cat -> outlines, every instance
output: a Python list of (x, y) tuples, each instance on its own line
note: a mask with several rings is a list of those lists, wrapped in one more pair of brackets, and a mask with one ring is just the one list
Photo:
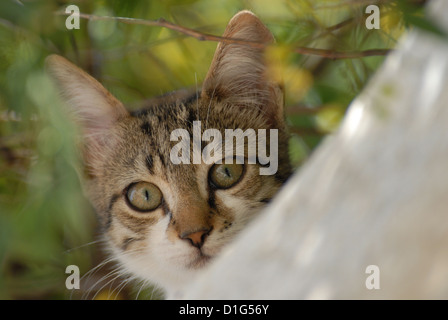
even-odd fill
[[(201, 89), (187, 95), (185, 90), (159, 98), (139, 111), (129, 111), (95, 79), (59, 55), (50, 55), (46, 60), (46, 67), (61, 93), (75, 122), (80, 126), (83, 138), (83, 157), (86, 169), (85, 192), (97, 212), (98, 220), (111, 255), (116, 259), (123, 272), (147, 281), (163, 289), (168, 297), (173, 297), (203, 271), (253, 218), (267, 205), (291, 174), (288, 150), (288, 134), (284, 113), (283, 90), (281, 85), (270, 78), (263, 49), (240, 44), (220, 42), (217, 48)], [(187, 130), (191, 135), (193, 121), (202, 121), (202, 133), (207, 128), (214, 128), (224, 134), (225, 129), (276, 129), (278, 133), (278, 170), (272, 175), (259, 175), (260, 163), (173, 164), (169, 156), (175, 142), (170, 140), (170, 133), (179, 128)], [(267, 28), (251, 11), (241, 11), (231, 19), (224, 33), (225, 37), (271, 44), (275, 40)]]

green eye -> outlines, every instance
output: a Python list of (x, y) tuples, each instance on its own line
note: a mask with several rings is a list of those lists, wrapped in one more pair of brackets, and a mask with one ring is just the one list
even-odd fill
[(243, 164), (215, 164), (210, 170), (209, 179), (214, 186), (220, 189), (226, 189), (231, 187), (238, 183), (243, 173)]
[(128, 202), (133, 209), (144, 212), (150, 211), (156, 209), (161, 204), (162, 200), (162, 194), (159, 188), (155, 185), (151, 183), (145, 182), (137, 182), (129, 186), (127, 190), (126, 195)]

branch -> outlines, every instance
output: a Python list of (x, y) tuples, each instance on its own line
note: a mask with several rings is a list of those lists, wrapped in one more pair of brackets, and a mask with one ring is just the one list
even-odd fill
[[(133, 18), (121, 17), (100, 16), (80, 13), (78, 17), (92, 21), (99, 21), (104, 20), (121, 22), (127, 24), (131, 24), (163, 27), (189, 36), (201, 41), (210, 41), (244, 45), (261, 49), (266, 48), (269, 44), (260, 42), (244, 40), (240, 39), (218, 36), (201, 32), (172, 23), (162, 18), (155, 20), (149, 20)], [(366, 57), (371, 56), (382, 56), (387, 54), (392, 50), (388, 49), (374, 49), (362, 51), (346, 52), (341, 52), (323, 49), (319, 49), (303, 47), (296, 47), (292, 49), (292, 51), (304, 55), (312, 55), (332, 59), (349, 59)], [(71, 15), (64, 12), (58, 11), (56, 15)]]

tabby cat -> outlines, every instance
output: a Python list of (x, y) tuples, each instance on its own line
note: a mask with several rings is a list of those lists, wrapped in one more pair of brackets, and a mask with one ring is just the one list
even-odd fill
[[(87, 195), (97, 212), (106, 243), (124, 272), (148, 281), (164, 289), (172, 297), (194, 279), (274, 196), (291, 172), (288, 154), (288, 137), (283, 112), (283, 93), (280, 85), (270, 79), (263, 49), (235, 43), (219, 43), (207, 75), (199, 92), (165, 95), (141, 110), (130, 112), (96, 80), (60, 56), (52, 55), (46, 59), (47, 69), (59, 88), (73, 118), (79, 125), (83, 134), (83, 153), (86, 170), (85, 185)], [(208, 128), (215, 128), (224, 134), (225, 129), (276, 129), (278, 133), (278, 170), (272, 175), (259, 175), (260, 163), (173, 164), (169, 154), (175, 142), (169, 140), (172, 130), (183, 128), (191, 134), (193, 121), (202, 121), (202, 132)], [(241, 11), (233, 17), (225, 30), (224, 37), (267, 43), (275, 41), (270, 32), (255, 15), (248, 11)]]

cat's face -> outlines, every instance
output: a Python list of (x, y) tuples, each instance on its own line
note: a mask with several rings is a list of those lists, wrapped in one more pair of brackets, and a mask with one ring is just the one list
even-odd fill
[[(172, 291), (177, 290), (187, 283), (215, 257), (275, 194), (290, 173), (287, 149), (287, 136), (283, 119), (282, 90), (268, 79), (262, 51), (254, 48), (220, 43), (201, 92), (181, 96), (173, 95), (136, 112), (129, 112), (95, 80), (62, 58), (54, 55), (48, 59), (49, 69), (59, 83), (68, 102), (73, 108), (73, 114), (84, 130), (85, 147), (84, 151), (89, 177), (86, 181), (87, 193), (97, 212), (112, 253), (127, 271)], [(253, 130), (256, 135), (259, 129), (275, 129), (279, 133), (276, 154), (279, 167), (273, 175), (260, 175), (262, 164), (247, 162), (249, 139), (245, 139), (245, 163), (237, 163), (234, 157), (229, 164), (223, 152), (222, 163), (195, 162), (175, 164), (171, 156), (173, 148), (178, 142), (172, 141), (171, 136), (175, 130), (184, 129), (192, 139), (184, 141), (190, 151), (191, 161), (195, 152), (193, 123), (200, 123), (200, 137), (208, 129), (217, 129), (224, 139), (227, 129)], [(272, 36), (255, 16), (243, 11), (231, 20), (224, 36), (267, 42), (272, 41)], [(274, 141), (267, 135), (267, 151)], [(208, 142), (204, 142), (197, 150), (203, 151)]]

